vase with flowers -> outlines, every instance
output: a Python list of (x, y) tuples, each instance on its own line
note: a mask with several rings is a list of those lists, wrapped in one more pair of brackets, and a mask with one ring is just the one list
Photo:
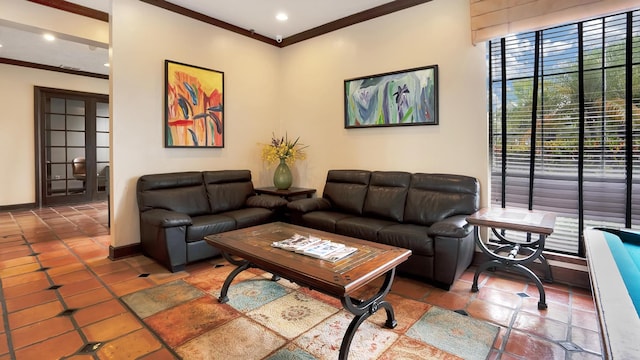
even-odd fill
[(302, 145), (299, 141), (299, 137), (292, 141), (288, 139), (288, 135), (278, 138), (273, 134), (271, 143), (263, 145), (262, 154), (262, 159), (269, 163), (279, 163), (275, 170), (273, 181), (276, 188), (280, 190), (286, 190), (292, 185), (292, 175), (289, 166), (293, 164), (296, 160), (302, 160), (306, 158), (304, 150), (307, 146)]

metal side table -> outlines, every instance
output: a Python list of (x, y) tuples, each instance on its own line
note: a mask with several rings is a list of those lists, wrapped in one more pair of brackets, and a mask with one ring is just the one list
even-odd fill
[[(553, 282), (551, 270), (547, 260), (542, 254), (546, 237), (553, 233), (556, 215), (548, 212), (510, 208), (485, 208), (467, 217), (467, 222), (475, 227), (475, 241), (479, 248), (491, 259), (479, 266), (475, 273), (471, 291), (478, 292), (478, 279), (480, 274), (487, 269), (498, 269), (513, 270), (530, 278), (538, 288), (540, 297), (537, 308), (542, 310), (547, 308), (544, 288), (539, 278), (527, 265), (537, 260), (541, 263), (545, 270), (545, 281)], [(480, 236), (480, 227), (488, 227), (499, 240), (498, 248), (490, 249)], [(526, 240), (507, 239), (499, 230), (508, 230), (527, 233)]]

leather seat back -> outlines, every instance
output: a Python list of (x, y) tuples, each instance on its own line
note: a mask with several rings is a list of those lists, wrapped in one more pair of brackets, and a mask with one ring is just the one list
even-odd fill
[(136, 191), (139, 210), (142, 212), (155, 208), (165, 209), (187, 214), (193, 216), (204, 214), (209, 212), (209, 204), (207, 200), (202, 174), (201, 172), (179, 172), (177, 173), (170, 173), (143, 175), (138, 179)]
[(366, 197), (363, 211), (365, 215), (402, 222), (404, 213), (407, 194), (411, 181), (411, 174), (407, 172), (379, 171), (374, 171), (371, 175), (369, 188)]
[(218, 171), (205, 171), (203, 174), (211, 213), (215, 214), (227, 211), (236, 210), (245, 207), (246, 200), (249, 196), (254, 195), (254, 191), (251, 174), (250, 170), (222, 170)]
[(411, 184), (408, 193), (404, 216), (404, 222), (429, 226), (448, 217), (456, 215), (469, 215), (479, 210), (480, 200), (480, 192), (479, 181), (475, 178), (462, 175), (417, 173), (412, 175)]
[(323, 198), (327, 199), (331, 204), (334, 210), (358, 215), (362, 215), (365, 197), (367, 193), (371, 175), (371, 171), (361, 170), (329, 170), (323, 194)]

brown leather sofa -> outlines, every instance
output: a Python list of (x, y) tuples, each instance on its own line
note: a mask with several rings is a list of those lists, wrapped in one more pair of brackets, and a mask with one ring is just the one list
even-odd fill
[(219, 170), (221, 171), (184, 172), (144, 175), (137, 180), (137, 199), (139, 210), (141, 243), (144, 254), (154, 259), (173, 272), (183, 270), (186, 264), (218, 255), (220, 251), (205, 242), (204, 237), (208, 235), (270, 222), (276, 220), (288, 201), (276, 196), (255, 195), (250, 170)]
[(313, 228), (412, 250), (412, 256), (397, 268), (400, 272), (419, 277), (447, 290), (471, 263), (474, 251), (473, 227), (466, 222), (466, 217), (479, 209), (479, 183), (476, 178), (460, 175), (357, 170), (329, 170), (322, 197), (290, 201), (287, 206), (294, 223)]

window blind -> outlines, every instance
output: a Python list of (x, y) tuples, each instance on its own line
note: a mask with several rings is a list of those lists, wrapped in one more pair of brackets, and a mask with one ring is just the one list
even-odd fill
[(516, 1), (494, 0), (470, 0), (470, 18), (472, 43), (475, 44), (511, 34), (542, 29), (579, 20), (612, 14), (636, 8), (638, 0), (536, 0)]
[(640, 11), (629, 12), (517, 35), (489, 42), (491, 181), (493, 206), (507, 206), (551, 211), (558, 214), (556, 230), (546, 243), (547, 249), (573, 254), (585, 255), (580, 240), (583, 227), (604, 225), (622, 227), (640, 227), (640, 92)]

